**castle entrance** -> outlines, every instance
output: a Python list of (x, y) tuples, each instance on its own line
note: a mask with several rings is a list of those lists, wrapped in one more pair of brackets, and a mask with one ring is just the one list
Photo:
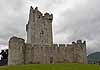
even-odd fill
[(53, 64), (53, 57), (50, 57), (50, 64)]

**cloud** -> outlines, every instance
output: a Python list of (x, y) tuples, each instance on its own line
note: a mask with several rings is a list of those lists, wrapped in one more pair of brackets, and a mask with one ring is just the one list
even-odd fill
[(54, 14), (53, 27), (54, 43), (69, 43), (78, 39), (86, 40), (87, 41), (87, 45), (88, 53), (94, 52), (96, 51), (100, 51), (99, 43), (100, 39), (100, 20), (100, 4), (99, 0), (14, 0), (6, 1), (8, 0), (4, 0), (0, 1), (0, 26), (0, 44), (5, 46), (5, 45), (9, 44), (7, 43), (10, 37), (14, 35), (17, 36), (24, 38), (26, 38), (25, 25), (26, 24), (28, 20), (29, 8), (30, 5), (34, 5), (32, 6), (34, 7), (38, 6), (40, 11), (45, 12), (53, 13)]
[[(99, 15), (100, 10), (98, 6), (100, 5), (98, 1), (96, 0), (95, 1), (93, 0), (93, 2), (89, 0), (88, 0), (87, 4), (81, 6), (81, 4), (77, 6), (75, 10), (75, 7), (74, 10), (70, 9), (72, 10), (65, 9), (67, 10), (60, 14), (62, 15), (59, 15), (63, 17), (59, 17), (64, 19), (61, 19), (62, 24), (63, 22), (61, 29), (56, 32), (59, 34), (63, 32), (65, 32), (63, 33), (69, 32), (68, 36), (69, 35), (65, 41), (66, 43), (67, 41), (70, 42), (73, 40), (81, 39), (83, 40), (87, 40), (87, 45), (88, 53), (90, 53), (96, 51), (100, 51), (99, 42), (100, 44), (99, 40), (100, 42), (100, 36), (99, 38), (100, 34), (100, 27), (99, 29), (100, 23), (100, 13)], [(60, 25), (59, 26), (60, 28)], [(89, 43), (90, 42), (92, 43)]]
[(27, 21), (27, 16), (25, 10), (24, 0), (19, 0), (21, 1), (15, 0), (9, 0), (11, 1), (6, 0), (2, 0), (1, 2), (0, 0), (0, 46), (1, 48), (4, 44), (4, 47), (6, 45), (7, 46), (8, 45), (8, 41), (10, 37), (14, 35), (17, 36), (25, 38), (25, 25)]

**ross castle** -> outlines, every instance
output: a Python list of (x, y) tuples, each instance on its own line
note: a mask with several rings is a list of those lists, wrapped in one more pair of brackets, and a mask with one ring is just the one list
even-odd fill
[(87, 63), (86, 48), (86, 44), (85, 40), (84, 42), (80, 40), (75, 41), (77, 42), (72, 42), (72, 44), (53, 44), (52, 27), (52, 25), (53, 15), (48, 13), (43, 14), (39, 11), (37, 7), (34, 10), (31, 6), (30, 8), (30, 11), (28, 24), (26, 25), (27, 39), (27, 43), (25, 43), (25, 40), (21, 38), (16, 37), (14, 36), (10, 38), (9, 42), (8, 61), (8, 65), (25, 64), (47, 64), (64, 63)]

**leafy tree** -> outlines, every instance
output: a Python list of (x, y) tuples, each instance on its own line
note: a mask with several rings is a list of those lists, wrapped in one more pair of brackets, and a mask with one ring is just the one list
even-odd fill
[(4, 50), (1, 50), (0, 56), (1, 54), (1, 60), (4, 59), (8, 59), (8, 49)]

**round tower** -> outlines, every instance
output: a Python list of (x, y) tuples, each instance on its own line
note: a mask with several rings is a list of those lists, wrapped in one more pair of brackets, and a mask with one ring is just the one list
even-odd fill
[(8, 58), (8, 65), (13, 65), (20, 64), (24, 64), (24, 52), (25, 46), (24, 39), (19, 38), (15, 37), (11, 37), (9, 41), (9, 48), (8, 55), (9, 53)]

